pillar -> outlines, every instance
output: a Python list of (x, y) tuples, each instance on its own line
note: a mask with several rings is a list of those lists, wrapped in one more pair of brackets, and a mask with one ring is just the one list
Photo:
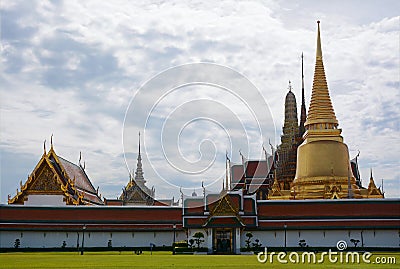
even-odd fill
[(212, 228), (208, 228), (207, 243), (208, 253), (213, 253), (213, 230)]
[(235, 252), (236, 254), (240, 254), (241, 235), (240, 228), (235, 228), (235, 242), (234, 246), (235, 248)]

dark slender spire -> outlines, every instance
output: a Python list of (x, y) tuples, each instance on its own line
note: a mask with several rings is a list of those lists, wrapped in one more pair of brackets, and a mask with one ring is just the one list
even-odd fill
[(305, 95), (304, 84), (304, 70), (303, 59), (304, 57), (302, 52), (301, 56), (302, 64), (302, 97), (301, 112), (300, 119), (299, 132), (299, 136), (302, 137), (305, 131), (305, 127), (304, 126), (306, 119), (307, 115), (306, 114)]

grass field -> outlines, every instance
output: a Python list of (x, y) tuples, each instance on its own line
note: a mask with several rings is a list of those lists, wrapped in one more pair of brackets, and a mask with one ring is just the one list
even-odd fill
[[(243, 268), (338, 268), (342, 269), (347, 268), (399, 268), (400, 256), (400, 252), (382, 253), (374, 253), (370, 259), (371, 263), (367, 264), (362, 262), (360, 264), (330, 263), (327, 258), (323, 264), (294, 264), (292, 263), (282, 264), (276, 261), (276, 255), (273, 264), (268, 261), (265, 263), (258, 263), (256, 255), (173, 255), (169, 252), (153, 252), (152, 256), (149, 252), (145, 252), (141, 255), (136, 255), (131, 252), (86, 252), (83, 256), (76, 252), (72, 253), (0, 253), (0, 268), (105, 268)], [(395, 257), (397, 264), (379, 264), (373, 263), (377, 257)]]

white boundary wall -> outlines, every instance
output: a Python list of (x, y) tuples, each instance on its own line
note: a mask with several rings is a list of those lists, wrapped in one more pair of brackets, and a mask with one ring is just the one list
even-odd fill
[[(346, 241), (349, 247), (355, 245), (349, 240), (353, 239), (360, 240), (357, 246), (361, 247), (362, 241), (364, 247), (387, 247), (400, 248), (400, 230), (396, 229), (378, 229), (374, 230), (286, 230), (286, 247), (299, 247), (299, 241), (304, 240), (309, 247), (330, 247), (335, 248), (338, 241), (342, 240)], [(145, 231), (123, 232), (86, 231), (84, 247), (107, 247), (110, 239), (113, 247), (149, 247), (151, 242), (157, 246), (171, 246), (173, 239), (173, 231)], [(20, 239), (20, 248), (57, 248), (62, 246), (64, 240), (67, 247), (76, 247), (77, 243), (82, 244), (82, 231), (78, 232), (28, 231), (0, 231), (0, 248), (13, 248), (16, 239)], [(250, 231), (253, 234), (252, 243), (258, 238), (263, 247), (284, 247), (285, 241), (285, 230)], [(205, 235), (202, 245), (204, 247), (211, 245), (212, 237), (207, 235), (204, 229), (190, 229), (188, 232), (190, 240), (195, 232), (200, 231)], [(176, 231), (176, 241), (187, 240), (186, 232), (182, 231)], [(246, 234), (248, 231), (242, 229), (240, 237), (240, 241), (241, 247), (245, 247)]]
[[(110, 239), (111, 241), (112, 247), (149, 247), (151, 242), (157, 246), (171, 246), (173, 241), (173, 232), (166, 231), (144, 232), (101, 232), (85, 231), (84, 247), (107, 247)], [(13, 248), (16, 239), (20, 239), (20, 248), (57, 248), (62, 246), (64, 240), (67, 247), (77, 247), (77, 244), (82, 245), (83, 232), (59, 232), (37, 231), (0, 231), (0, 248)], [(176, 234), (176, 241), (185, 240), (186, 236), (185, 232), (177, 231)]]

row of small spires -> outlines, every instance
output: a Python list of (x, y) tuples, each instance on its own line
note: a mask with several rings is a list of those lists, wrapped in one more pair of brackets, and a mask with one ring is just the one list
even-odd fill
[[(226, 179), (227, 184), (226, 189), (223, 182), (223, 190), (228, 190), (228, 173)], [(82, 167), (80, 162), (82, 157), (81, 156), (81, 151), (80, 153), (79, 162), (79, 166), (83, 169), (85, 169), (85, 162), (83, 167)], [(206, 190), (205, 192), (204, 182), (202, 180), (201, 185), (202, 189), (203, 187), (203, 195), (205, 195)], [(196, 189), (194, 188), (191, 196), (193, 197), (197, 197)], [(229, 159), (227, 152), (226, 155), (226, 160), (227, 165), (230, 164), (230, 157)], [(239, 154), (241, 155), (242, 159), (242, 164), (244, 164), (244, 160), (245, 158), (239, 149)], [(372, 168), (370, 168), (370, 179), (373, 179), (373, 175)], [(380, 187), (379, 188), (383, 193), (383, 179)], [(271, 143), (270, 144), (272, 150), (272, 154), (274, 157), (274, 149)], [(53, 133), (51, 136), (51, 148), (53, 148), (52, 137), (53, 139)], [(263, 149), (265, 153), (266, 158), (267, 160), (267, 153), (263, 144)], [(184, 195), (182, 191), (182, 188), (180, 188), (180, 192), (182, 197), (182, 199)], [(99, 194), (99, 185), (96, 190), (96, 193)], [(45, 139), (44, 144), (44, 152), (46, 153), (45, 143), (46, 141)], [(23, 185), (21, 180), (20, 183), (21, 191), (23, 186)], [(72, 184), (76, 183), (75, 182), (75, 177), (72, 181)], [(358, 158), (360, 153), (359, 151), (356, 157), (357, 158)], [(10, 193), (7, 198), (10, 199)], [(19, 191), (17, 187), (17, 189), (17, 195)], [(28, 175), (28, 179), (30, 176), (32, 175)], [(153, 186), (152, 191), (154, 188)], [(101, 198), (101, 193), (100, 196)]]

